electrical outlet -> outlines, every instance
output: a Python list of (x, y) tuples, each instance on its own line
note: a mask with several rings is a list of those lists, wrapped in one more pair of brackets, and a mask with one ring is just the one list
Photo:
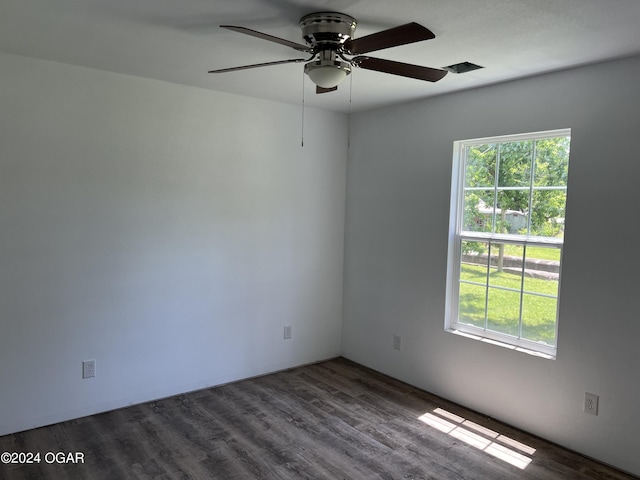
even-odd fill
[(94, 360), (87, 360), (82, 362), (83, 369), (82, 376), (83, 379), (90, 378), (92, 378), (96, 376), (96, 361)]
[(285, 325), (284, 328), (284, 339), (291, 339), (292, 337), (292, 326), (290, 325)]
[(401, 350), (401, 337), (398, 335), (394, 335), (393, 338), (393, 345), (394, 349), (399, 350)]
[(598, 404), (599, 398), (597, 395), (590, 393), (585, 393), (584, 402), (584, 412), (593, 415), (598, 415)]

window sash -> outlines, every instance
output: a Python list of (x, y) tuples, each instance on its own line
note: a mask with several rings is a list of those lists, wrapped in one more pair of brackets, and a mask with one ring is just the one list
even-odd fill
[[(455, 283), (454, 288), (449, 287), (451, 298), (447, 305), (450, 309), (447, 313), (449, 321), (447, 330), (461, 332), (510, 346), (544, 354), (555, 358), (557, 345), (558, 324), (557, 311), (559, 304), (560, 291), (559, 286), (556, 296), (527, 290), (522, 283), (519, 289), (490, 284), (487, 280), (483, 283), (461, 279), (460, 271), (462, 267), (461, 249), (463, 241), (478, 241), (521, 246), (539, 246), (558, 249), (562, 257), (562, 242), (537, 241), (530, 239), (523, 241), (518, 241), (512, 238), (508, 239), (508, 235), (499, 235), (500, 239), (496, 241), (485, 236), (465, 236), (459, 235), (456, 242), (456, 249), (458, 253), (456, 257), (456, 274), (451, 281)], [(492, 330), (488, 328), (486, 316), (484, 326), (480, 327), (459, 321), (459, 296), (461, 283), (480, 286), (487, 289), (487, 295), (489, 290), (500, 290), (512, 292), (520, 295), (520, 309), (518, 321), (518, 336)], [(534, 341), (523, 337), (524, 322), (523, 317), (522, 302), (525, 295), (556, 299), (556, 307), (554, 340), (557, 340), (553, 344), (539, 341)], [(487, 268), (491, 268), (490, 263)]]

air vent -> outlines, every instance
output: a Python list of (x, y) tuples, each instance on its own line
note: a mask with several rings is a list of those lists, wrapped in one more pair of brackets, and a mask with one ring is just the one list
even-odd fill
[(450, 72), (458, 74), (465, 73), (475, 70), (480, 69), (485, 67), (474, 64), (470, 62), (464, 62), (455, 64), (448, 66), (442, 68)]

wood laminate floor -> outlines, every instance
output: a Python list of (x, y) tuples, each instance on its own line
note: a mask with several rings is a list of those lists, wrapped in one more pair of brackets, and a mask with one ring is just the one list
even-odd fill
[[(280, 479), (413, 479), (496, 480), (603, 479), (618, 480), (635, 478), (481, 416), (403, 383), (341, 358), (290, 370), (10, 435), (0, 437), (0, 452), (40, 452), (40, 464), (0, 464), (0, 479), (221, 479), (225, 480)], [(49, 452), (82, 453), (85, 463), (46, 463), (55, 459)]]

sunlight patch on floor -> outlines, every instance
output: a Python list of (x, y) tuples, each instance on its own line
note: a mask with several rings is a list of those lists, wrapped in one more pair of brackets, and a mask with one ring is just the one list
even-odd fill
[(535, 449), (499, 433), (477, 424), (457, 415), (440, 408), (435, 408), (432, 413), (428, 412), (418, 417), (420, 421), (438, 430), (447, 434), (512, 465), (524, 470), (532, 460), (528, 455), (535, 454)]

